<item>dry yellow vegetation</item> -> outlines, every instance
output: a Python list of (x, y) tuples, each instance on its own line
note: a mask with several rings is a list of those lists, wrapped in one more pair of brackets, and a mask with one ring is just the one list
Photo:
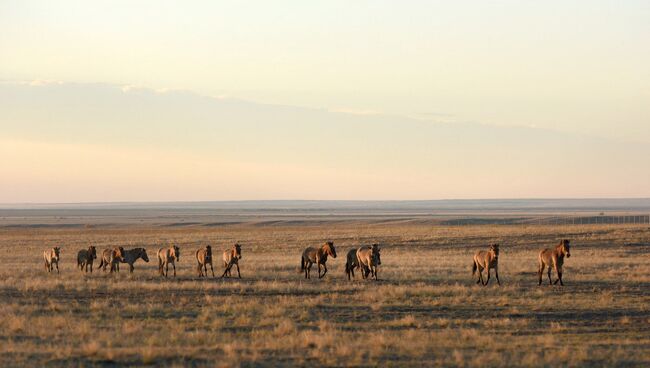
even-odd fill
[[(534, 226), (432, 226), (428, 224), (389, 222), (340, 221), (331, 223), (261, 226), (242, 224), (217, 227), (191, 226), (180, 228), (165, 227), (19, 228), (0, 228), (2, 263), (0, 270), (0, 366), (140, 365), (185, 366), (293, 366), (297, 365), (380, 366), (557, 366), (650, 365), (650, 229), (644, 225)], [(97, 270), (87, 275), (76, 269), (76, 252), (94, 243), (99, 250), (109, 246), (146, 247), (152, 262), (137, 261), (134, 274), (123, 271), (114, 276)], [(211, 244), (216, 255), (236, 242), (242, 244), (241, 279), (198, 278), (194, 253), (201, 245)], [(572, 239), (572, 257), (565, 262), (564, 287), (536, 284), (537, 253), (541, 248), (554, 246), (560, 238)], [(378, 280), (347, 280), (344, 270), (346, 253), (349, 248), (377, 242), (382, 245), (382, 262)], [(305, 246), (319, 244), (325, 240), (334, 240), (339, 257), (328, 261), (329, 272), (324, 279), (305, 280), (299, 271), (300, 255)], [(501, 243), (499, 270), (502, 285), (478, 286), (471, 277), (472, 254), (494, 242)], [(157, 275), (156, 249), (171, 242), (179, 244), (182, 253), (177, 266), (178, 277), (165, 279)], [(46, 273), (42, 262), (43, 249), (61, 244), (61, 275)]]

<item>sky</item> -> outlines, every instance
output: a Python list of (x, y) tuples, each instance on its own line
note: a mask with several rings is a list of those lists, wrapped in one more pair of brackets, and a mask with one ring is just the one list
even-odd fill
[(0, 187), (0, 203), (268, 199), (426, 199), (477, 198), (650, 197), (650, 3), (646, 1), (408, 1), (185, 1), (0, 1)]

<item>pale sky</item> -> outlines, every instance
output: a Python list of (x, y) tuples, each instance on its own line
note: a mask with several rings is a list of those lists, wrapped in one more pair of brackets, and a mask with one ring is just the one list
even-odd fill
[(650, 197), (650, 1), (319, 1), (0, 1), (0, 189), (1, 203), (142, 200), (296, 199), (406, 199), (564, 197)]

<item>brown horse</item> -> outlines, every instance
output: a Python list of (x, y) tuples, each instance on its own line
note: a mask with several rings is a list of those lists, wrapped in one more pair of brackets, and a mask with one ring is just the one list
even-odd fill
[(206, 247), (198, 249), (195, 254), (198, 263), (197, 268), (198, 273), (200, 278), (201, 277), (207, 276), (207, 265), (209, 264), (211, 268), (212, 273), (212, 277), (214, 277), (214, 273), (212, 261), (212, 250), (210, 245), (207, 245)]
[(226, 276), (231, 277), (231, 269), (235, 264), (237, 267), (238, 277), (241, 278), (239, 265), (238, 264), (239, 259), (241, 259), (241, 249), (240, 245), (236, 243), (231, 249), (224, 251), (222, 256), (224, 268), (225, 268), (224, 272), (221, 277), (222, 278)]
[(77, 260), (78, 264), (78, 268), (83, 272), (88, 272), (88, 267), (90, 267), (90, 271), (92, 274), (94, 260), (97, 258), (96, 253), (96, 246), (89, 246), (88, 249), (83, 249), (78, 252), (78, 256)]
[(378, 244), (374, 244), (371, 246), (364, 246), (359, 248), (356, 253), (359, 265), (362, 269), (362, 275), (365, 280), (369, 274), (377, 280), (378, 278), (378, 266), (381, 265), (380, 253), (380, 249)]
[[(328, 256), (336, 257), (336, 251), (333, 242), (328, 241), (319, 248), (308, 247), (303, 251), (301, 261), (301, 273), (303, 270), (305, 274), (305, 278), (310, 279), (310, 271), (313, 264), (316, 263), (318, 267), (319, 278), (324, 277), (327, 272), (326, 264)], [(321, 275), (321, 265), (324, 269), (324, 271)]]
[[(492, 244), (488, 251), (480, 251), (476, 252), (473, 259), (472, 275), (473, 277), (478, 269), (479, 277), (476, 283), (480, 283), (483, 285), (487, 285), (489, 281), (490, 277), (490, 269), (494, 268), (495, 272), (495, 277), (499, 286), (500, 284), (498, 273), (498, 264), (499, 248), (499, 244)], [(482, 273), (483, 269), (485, 269), (487, 273), (487, 279), (483, 284), (483, 280)]]
[(179, 261), (180, 255), (180, 250), (178, 246), (174, 245), (167, 248), (160, 248), (157, 253), (157, 257), (159, 262), (159, 275), (167, 277), (168, 273), (169, 264), (172, 264), (173, 268), (173, 276), (176, 277), (176, 273), (175, 262)]
[(121, 247), (116, 247), (112, 249), (104, 249), (102, 253), (100, 264), (98, 268), (101, 268), (104, 272), (109, 264), (110, 266), (110, 273), (112, 273), (117, 270), (118, 272), (119, 262), (124, 262), (124, 248), (120, 246)]
[(45, 268), (48, 272), (48, 273), (53, 271), (54, 267), (55, 264), (56, 266), (57, 273), (59, 273), (59, 269), (58, 262), (59, 264), (60, 247), (55, 247), (44, 251), (44, 258)]
[(356, 249), (352, 249), (347, 253), (346, 258), (346, 263), (345, 270), (348, 280), (351, 280), (351, 277), (355, 278), (354, 270), (359, 268), (359, 265), (357, 257), (357, 249), (355, 248)]
[[(559, 280), (560, 286), (563, 286), (562, 275), (562, 268), (565, 255), (568, 259), (570, 256), (570, 240), (564, 238), (554, 249), (544, 249), (539, 254), (538, 260), (539, 264), (538, 271), (539, 282), (538, 285), (541, 285), (542, 281), (542, 275), (545, 267), (548, 267), (547, 276), (548, 274), (549, 284), (557, 284)], [(557, 273), (558, 279), (553, 283), (551, 279), (551, 267), (553, 267)]]

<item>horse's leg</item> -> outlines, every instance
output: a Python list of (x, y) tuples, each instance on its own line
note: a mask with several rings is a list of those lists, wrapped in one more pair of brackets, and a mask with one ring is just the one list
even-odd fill
[(480, 283), (482, 286), (484, 283), (483, 277), (482, 275), (483, 269), (481, 265), (479, 263), (477, 269), (479, 276), (479, 281), (478, 279), (477, 284)]
[(500, 282), (498, 274), (498, 266), (494, 268), (495, 272), (495, 276), (498, 284), (500, 287)]
[(129, 269), (130, 273), (133, 273), (134, 269), (134, 267), (133, 263), (129, 263)]
[(550, 265), (547, 269), (547, 274), (549, 282), (549, 285), (552, 285), (551, 274), (551, 269)]
[(237, 266), (238, 278), (242, 279), (241, 278), (240, 269), (237, 261), (236, 266)]
[[(323, 274), (318, 277), (320, 278), (324, 277), (327, 272), (327, 268), (325, 263), (322, 264), (324, 270)], [(319, 265), (319, 270), (320, 268), (320, 263)]]
[(555, 269), (558, 279), (553, 283), (556, 284), (559, 282), (562, 287), (563, 285), (561, 278), (562, 274), (562, 271), (556, 264)]
[(229, 264), (227, 264), (223, 274), (222, 274), (221, 278), (225, 277), (228, 273), (229, 269), (231, 265)]
[(485, 284), (483, 284), (483, 286), (487, 286), (487, 285), (490, 281), (490, 268), (489, 264), (486, 268), (485, 266), (485, 271), (488, 275), (487, 279), (485, 280)]
[(307, 278), (309, 279), (311, 278), (310, 276), (311, 270), (313, 263), (310, 261), (308, 261), (308, 265), (306, 269), (307, 274)]
[[(212, 262), (210, 262), (212, 276), (214, 279), (215, 275), (214, 277), (214, 271)], [(207, 273), (207, 265), (206, 267), (206, 275)]]
[(176, 277), (176, 273), (175, 262), (172, 262), (173, 270), (174, 273), (173, 274), (174, 277)]
[(168, 275), (168, 270), (169, 262), (165, 262), (165, 277), (169, 276)]
[(542, 282), (542, 277), (545, 266), (543, 262), (540, 262), (539, 266), (538, 267), (538, 275), (539, 281), (538, 286), (540, 286)]

